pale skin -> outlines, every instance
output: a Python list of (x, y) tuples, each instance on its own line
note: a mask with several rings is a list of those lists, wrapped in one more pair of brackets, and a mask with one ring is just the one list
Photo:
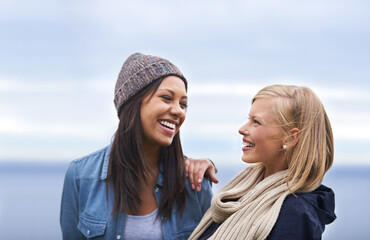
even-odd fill
[[(179, 130), (186, 117), (187, 98), (187, 94), (184, 82), (179, 78), (175, 76), (168, 76), (162, 82), (153, 96), (149, 95), (144, 98), (140, 109), (141, 121), (143, 129), (143, 142), (144, 156), (154, 173), (146, 178), (146, 184), (144, 180), (140, 182), (142, 189), (140, 197), (142, 202), (138, 212), (135, 215), (146, 215), (152, 212), (158, 207), (153, 191), (153, 189), (157, 181), (159, 169), (158, 168), (158, 161), (161, 146), (167, 146), (171, 144), (174, 136)], [(189, 180), (196, 190), (200, 191), (200, 183), (193, 180), (198, 179), (203, 180), (204, 173), (208, 174), (213, 180), (218, 182), (215, 176), (215, 170), (213, 164), (207, 159), (189, 159), (186, 162), (186, 169), (189, 176)], [(129, 209), (127, 213), (133, 215)]]
[(206, 175), (210, 178), (212, 182), (217, 183), (218, 183), (218, 180), (216, 176), (215, 169), (212, 163), (207, 159), (196, 159), (188, 158), (188, 159), (185, 163), (186, 169), (192, 188), (192, 189), (196, 189), (198, 192), (201, 191), (201, 183), (203, 180), (204, 175)]
[[(243, 136), (243, 143), (242, 152), (243, 150), (242, 161), (249, 163), (253, 163), (262, 162), (265, 167), (265, 178), (273, 174), (288, 168), (286, 156), (286, 152), (295, 146), (298, 140), (299, 134), (299, 128), (293, 128), (286, 133), (274, 117), (274, 108), (275, 106), (274, 99), (256, 99), (252, 105), (249, 115), (249, 120), (239, 129), (239, 133)], [(284, 144), (287, 148), (283, 148)]]

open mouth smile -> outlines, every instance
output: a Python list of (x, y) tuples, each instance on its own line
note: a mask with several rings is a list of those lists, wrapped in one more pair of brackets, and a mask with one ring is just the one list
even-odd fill
[(243, 146), (248, 147), (254, 147), (255, 145), (249, 142), (244, 142), (243, 140), (242, 144)]
[(169, 121), (160, 120), (162, 121), (159, 121), (160, 124), (165, 127), (171, 130), (175, 130), (176, 124), (168, 122)]

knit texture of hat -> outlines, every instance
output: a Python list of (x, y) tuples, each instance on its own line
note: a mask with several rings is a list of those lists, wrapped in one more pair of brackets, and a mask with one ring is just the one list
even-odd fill
[(140, 53), (135, 53), (128, 57), (128, 58), (124, 63), (118, 76), (116, 84), (115, 89), (114, 103), (119, 117), (122, 105), (134, 95), (151, 83), (160, 78), (172, 75), (180, 77), (184, 82), (187, 88), (187, 81), (183, 75), (177, 67), (167, 60), (159, 57), (149, 55), (145, 55)]

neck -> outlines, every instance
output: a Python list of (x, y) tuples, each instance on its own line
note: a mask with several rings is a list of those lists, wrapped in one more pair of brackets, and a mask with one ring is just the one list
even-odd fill
[(282, 164), (275, 166), (277, 165), (273, 166), (267, 166), (265, 163), (264, 167), (265, 166), (264, 178), (268, 178), (267, 177), (272, 175), (276, 173), (287, 169), (288, 167), (286, 163), (282, 163)]

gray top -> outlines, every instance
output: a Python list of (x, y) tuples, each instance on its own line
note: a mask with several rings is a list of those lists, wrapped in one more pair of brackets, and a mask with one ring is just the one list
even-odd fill
[(124, 231), (123, 240), (145, 240), (149, 239), (156, 240), (160, 240), (164, 239), (163, 237), (160, 218), (156, 219), (158, 209), (147, 215), (140, 216), (130, 215), (126, 215), (126, 221)]

